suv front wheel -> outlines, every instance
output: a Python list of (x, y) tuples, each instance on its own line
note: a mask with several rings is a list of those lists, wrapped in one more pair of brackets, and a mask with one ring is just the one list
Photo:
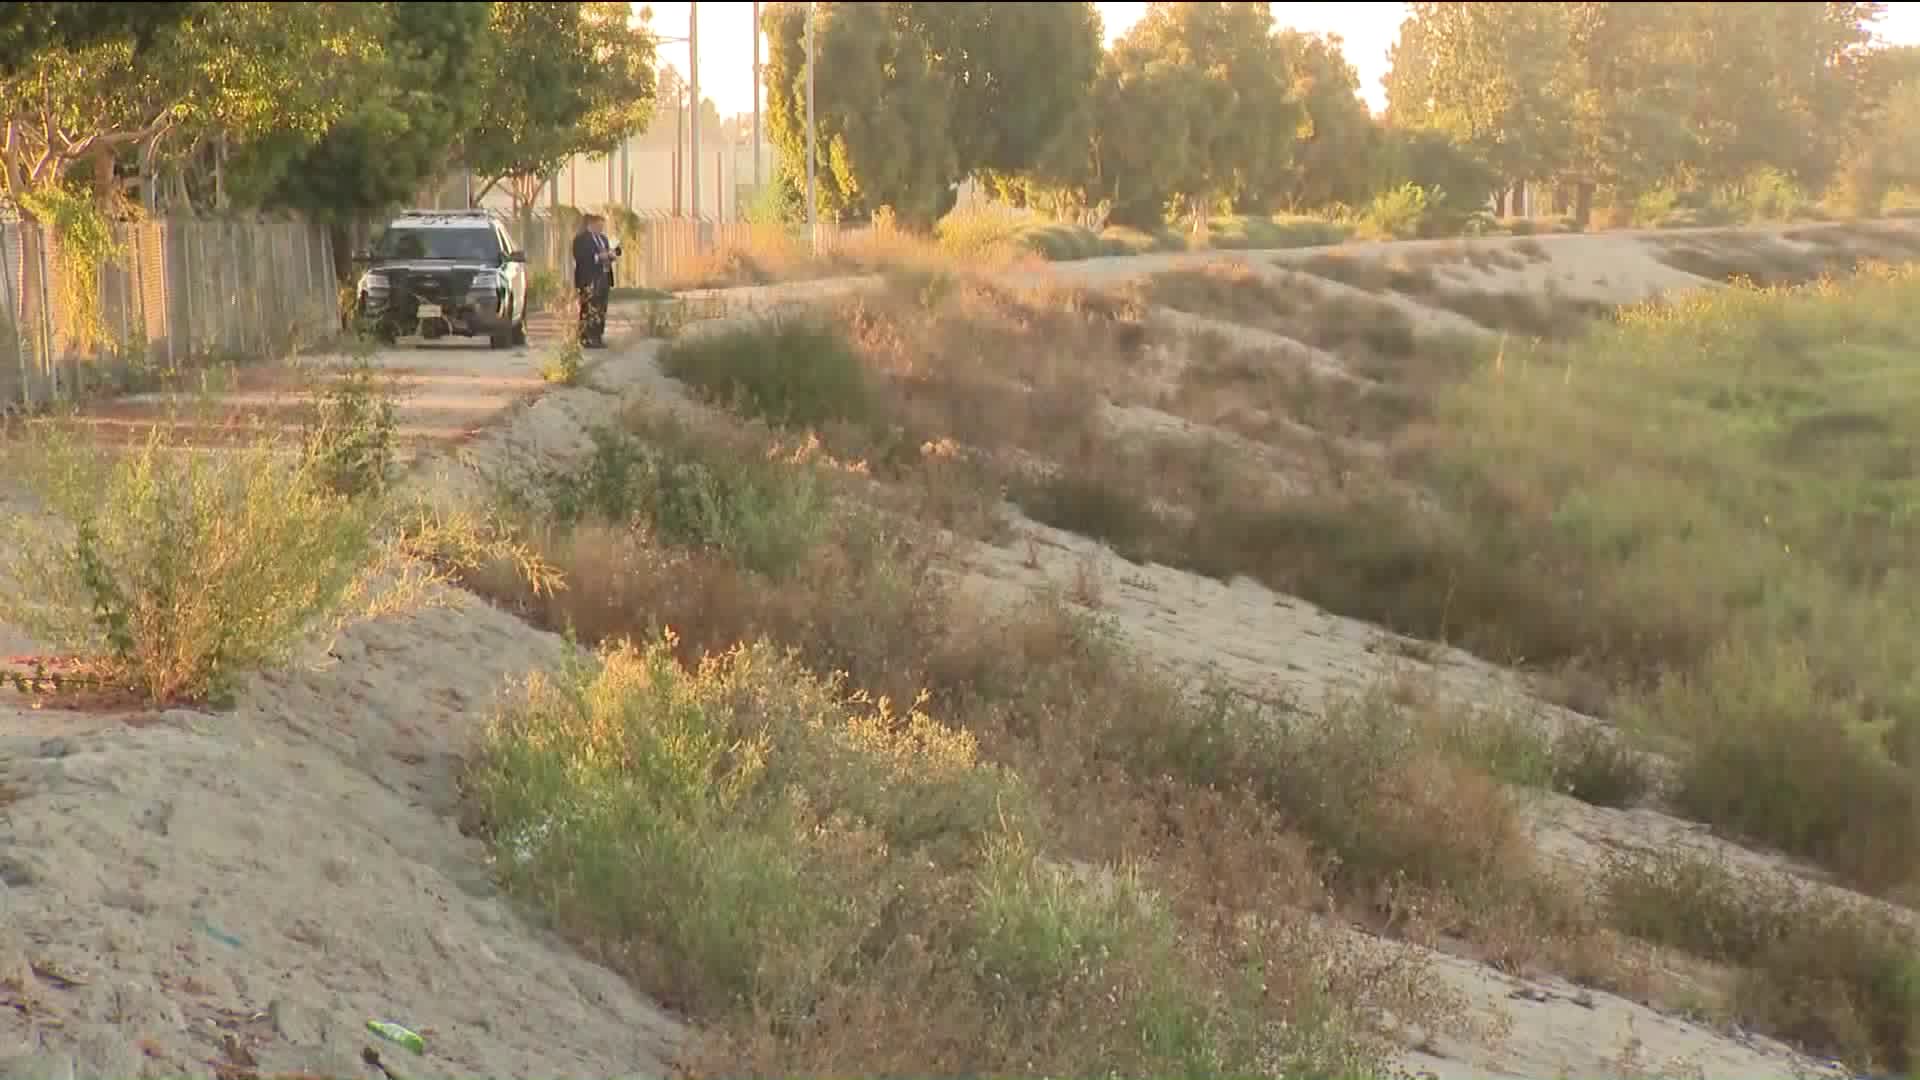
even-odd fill
[(489, 337), (490, 348), (500, 349), (526, 344), (523, 314), (512, 310), (512, 300), (508, 299), (510, 323), (507, 328), (493, 333)]

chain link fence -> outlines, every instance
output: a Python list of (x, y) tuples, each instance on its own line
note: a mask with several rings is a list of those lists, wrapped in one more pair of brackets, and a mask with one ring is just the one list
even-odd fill
[(172, 220), (117, 226), (118, 257), (92, 267), (63, 264), (57, 239), (45, 228), (17, 223), (0, 226), (0, 406), (34, 410), (102, 388), (136, 389), (148, 378), (210, 360), (278, 355), (338, 325), (338, 297), (329, 238), (325, 228), (293, 223)]

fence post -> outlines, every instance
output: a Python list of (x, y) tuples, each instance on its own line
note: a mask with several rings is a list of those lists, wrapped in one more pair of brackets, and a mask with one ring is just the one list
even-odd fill
[(7, 242), (10, 236), (17, 236), (23, 227), (16, 226), (0, 226), (0, 282), (5, 285), (9, 329), (14, 339), (13, 345), (17, 352), (21, 383), (21, 404), (24, 409), (31, 406), (27, 355), (30, 351), (24, 339), (22, 321), (25, 314), (23, 310), (25, 265), (23, 240), (21, 241), (22, 261), (21, 271), (22, 285), (19, 293), (15, 292), (11, 245)]
[(299, 234), (302, 269), (302, 300), (299, 306), (303, 312), (309, 305), (314, 305), (316, 312), (315, 297), (316, 291), (313, 270), (312, 247), (312, 226), (303, 224), (299, 229)]
[(198, 221), (183, 226), (182, 234), (180, 238), (181, 274), (186, 317), (184, 359), (188, 364), (192, 364), (200, 349), (198, 325), (206, 318), (197, 310), (205, 305), (199, 302), (197, 280), (194, 274), (197, 261), (192, 250), (198, 243), (200, 230)]
[(55, 353), (52, 288), (49, 278), (49, 261), (45, 230), (40, 228), (37, 240), (37, 259), (41, 301), (40, 309), (43, 351), (42, 365), (50, 382), (50, 397), (57, 400), (60, 392), (58, 372), (58, 359)]
[(115, 272), (121, 286), (121, 336), (113, 352), (115, 368), (124, 371), (130, 369), (129, 359), (131, 351), (132, 331), (132, 310), (135, 292), (135, 271), (132, 267), (137, 266), (138, 242), (137, 226), (120, 226), (121, 234), (125, 242), (120, 246), (124, 257), (131, 257), (132, 263)]
[(172, 273), (173, 225), (161, 226), (159, 236), (160, 287), (165, 315), (169, 371), (176, 371), (180, 368), (175, 340), (180, 330), (175, 318), (174, 297), (177, 291)]

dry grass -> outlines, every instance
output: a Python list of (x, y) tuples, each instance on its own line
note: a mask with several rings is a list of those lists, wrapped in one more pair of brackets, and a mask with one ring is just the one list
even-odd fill
[[(773, 228), (758, 231), (749, 242), (716, 249), (678, 269), (666, 286), (671, 290), (725, 288), (894, 271), (938, 271), (949, 265), (953, 256), (936, 241), (896, 228), (876, 228), (838, 235), (816, 252), (808, 246), (803, 234)], [(995, 242), (968, 256), (975, 265), (1007, 268), (1039, 260), (1039, 256), (1022, 244)]]
[(1697, 856), (1674, 853), (1621, 861), (1611, 868), (1601, 887), (1610, 918), (1623, 930), (1645, 940), (1680, 949), (1703, 960), (1731, 966), (1736, 973), (1725, 1008), (1733, 1020), (1822, 1053), (1904, 1074), (1920, 1061), (1920, 938), (1910, 926), (1873, 905), (1841, 898), (1786, 879), (1758, 876)]
[(1911, 261), (1920, 255), (1920, 233), (1860, 224), (1797, 229), (1775, 236), (1758, 233), (1725, 232), (1667, 240), (1661, 243), (1661, 260), (1672, 267), (1710, 280), (1748, 283), (1762, 287), (1803, 285), (1825, 277), (1847, 276), (1872, 263)]
[(1594, 321), (1610, 316), (1612, 308), (1599, 302), (1570, 297), (1551, 289), (1544, 293), (1517, 290), (1491, 291), (1460, 288), (1439, 289), (1424, 301), (1432, 306), (1457, 313), (1488, 329), (1530, 338), (1564, 341), (1580, 337)]
[[(620, 811), (623, 834), (683, 839), (609, 845), (594, 821), (544, 834), (537, 853), (509, 876), (665, 999), (695, 1009), (712, 1033), (689, 1067), (727, 1074), (880, 1073), (903, 1068), (1033, 1073), (1112, 1068), (1139, 1074), (1377, 1076), (1384, 1046), (1365, 1018), (1387, 1013), (1444, 1030), (1458, 1015), (1408, 958), (1341, 945), (1302, 913), (1347, 905), (1385, 924), (1441, 908), (1476, 926), (1490, 903), (1534, 904), (1523, 837), (1504, 794), (1463, 767), (1453, 785), (1426, 784), (1416, 741), (1380, 742), (1380, 731), (1414, 729), (1388, 702), (1357, 703), (1350, 719), (1326, 728), (1222, 695), (1201, 698), (1133, 663), (1104, 631), (1051, 602), (997, 616), (961, 604), (942, 579), (923, 531), (895, 532), (868, 511), (812, 503), (818, 461), (769, 456), (733, 435), (664, 430), (637, 416), (648, 445), (668, 444), (679, 472), (761, 476), (760, 494), (716, 497), (749, 504), (720, 516), (745, 519), (769, 503), (814, 506), (816, 541), (777, 577), (755, 569), (719, 542), (677, 526), (652, 470), (633, 464), (621, 483), (602, 453), (573, 481), (537, 476), (519, 501), (570, 588), (537, 598), (505, 574), (477, 573), (471, 583), (501, 601), (589, 640), (651, 640), (671, 626), (671, 651), (616, 659), (536, 696), (506, 721), (473, 784), (486, 827), (509, 850), (591, 779), (554, 771), (587, 730), (624, 732), (635, 748), (610, 760), (674, 762), (662, 722), (714, 724), (711, 746), (757, 745), (768, 779), (742, 776), (736, 789), (697, 761), (666, 786), (701, 805), (735, 791), (723, 818), (658, 799)], [(813, 747), (842, 708), (803, 672), (832, 671), (946, 722), (923, 745), (961, 738), (978, 748), (961, 798), (850, 777), (866, 753)], [(702, 653), (764, 638), (796, 651), (759, 650), (699, 667)], [(934, 834), (897, 815), (928, 803), (952, 808)], [(697, 866), (672, 861), (694, 837), (715, 855)], [(557, 489), (591, 493), (586, 513), (556, 515), (551, 508), (583, 505)], [(899, 896), (870, 913), (849, 904), (861, 896)], [(797, 781), (808, 795), (791, 805), (772, 794)], [(676, 714), (648, 705), (653, 687), (681, 706)], [(1328, 754), (1347, 755), (1355, 771), (1327, 771)], [(1339, 796), (1349, 811), (1333, 813), (1314, 792)], [(1416, 899), (1472, 889), (1447, 904)], [(892, 837), (884, 855), (867, 837)]]
[(1426, 305), (1460, 314), (1487, 329), (1561, 341), (1579, 335), (1588, 322), (1610, 311), (1607, 305), (1575, 299), (1550, 290), (1545, 295), (1529, 290), (1479, 288), (1443, 277), (1439, 271), (1448, 268), (1488, 272), (1518, 269), (1548, 256), (1538, 242), (1528, 239), (1507, 246), (1451, 244), (1386, 255), (1329, 253), (1311, 258), (1301, 266), (1307, 273), (1372, 293), (1396, 292)]
[[(1576, 341), (1511, 346), (1502, 357), (1419, 335), (1382, 305), (1325, 310), (1302, 279), (1271, 279), (1240, 268), (1161, 276), (1136, 298), (1010, 293), (943, 277), (923, 277), (808, 324), (683, 343), (670, 362), (715, 402), (779, 421), (805, 401), (864, 403), (812, 415), (827, 454), (866, 462), (828, 487), (930, 520), (929, 494), (962, 485), (976, 507), (1001, 485), (1033, 516), (1108, 541), (1119, 553), (1225, 576), (1245, 573), (1336, 610), (1501, 657), (1578, 669), (1631, 727), (1677, 741), (1676, 801), (1702, 818), (1825, 862), (1859, 883), (1896, 889), (1913, 878), (1920, 834), (1906, 674), (1889, 660), (1920, 636), (1880, 588), (1911, 561), (1904, 519), (1859, 509), (1899, 506), (1902, 416), (1912, 277), (1895, 275), (1799, 294), (1732, 292), (1632, 312)], [(1645, 988), (1647, 977), (1608, 946), (1621, 932), (1674, 943), (1610, 899), (1595, 910), (1538, 870), (1508, 798), (1511, 785), (1545, 787), (1611, 806), (1640, 802), (1652, 781), (1635, 751), (1594, 728), (1550, 739), (1526, 718), (1455, 715), (1417, 698), (1368, 696), (1316, 717), (1162, 683), (1057, 605), (999, 618), (971, 610), (948, 593), (926, 533), (799, 494), (816, 481), (721, 482), (702, 505), (748, 492), (707, 531), (674, 522), (678, 499), (651, 477), (696, 469), (718, 477), (803, 466), (767, 458), (764, 432), (690, 443), (634, 484), (584, 484), (604, 510), (546, 534), (546, 547), (586, 585), (531, 607), (550, 625), (577, 625), (590, 637), (680, 630), (682, 658), (762, 635), (798, 649), (801, 662), (901, 698), (926, 688), (925, 710), (977, 739), (981, 760), (1021, 778), (1046, 826), (1033, 863), (1002, 864), (972, 910), (1010, 911), (1064, 887), (1047, 866), (1131, 867), (1165, 901), (1156, 914), (1206, 959), (1177, 976), (1189, 990), (1220, 985), (1252, 911), (1298, 947), (1298, 907), (1340, 911), (1415, 940), (1469, 940), (1477, 954), (1512, 970), (1559, 969), (1605, 985)], [(1194, 1060), (1107, 1043), (1031, 1043), (1003, 1028), (973, 973), (955, 975), (932, 928), (884, 979), (825, 983), (811, 1013), (860, 1030), (787, 1026), (763, 1009), (723, 1013), (717, 1063), (769, 1070), (904, 1062), (898, 1029), (969, 1062), (1091, 1060), (1154, 1068)], [(1754, 1024), (1861, 1059), (1898, 1060), (1900, 988), (1874, 942), (1842, 935), (1817, 944), (1853, 956), (1813, 970), (1848, 1006), (1837, 1012), (1766, 954), (1721, 950), (1743, 991), (1729, 1002)], [(1295, 356), (1169, 336), (1144, 318), (1150, 302), (1250, 323), (1335, 352), (1359, 378), (1315, 374)], [(1302, 429), (1362, 434), (1385, 448), (1368, 466), (1300, 470), (1309, 489), (1286, 494), (1261, 454), (1282, 452)], [(1101, 399), (1142, 402), (1239, 431), (1258, 447), (1115, 430)], [(783, 505), (819, 524), (776, 531), (810, 538), (783, 563), (758, 565), (731, 522), (779, 520)], [(1024, 1009), (1112, 1023), (1049, 981), (1026, 972)], [(935, 986), (953, 1019), (930, 1037), (910, 985)], [(1050, 930), (1000, 958), (1075, 954)], [(1213, 1046), (1243, 1046), (1244, 1028), (1219, 1017)], [(1149, 983), (1116, 973), (1129, 1001), (1152, 1000)], [(1154, 956), (1155, 930), (1131, 938), (1136, 956)], [(992, 922), (1025, 941), (1021, 915)], [(1285, 1008), (1309, 1007), (1295, 985)]]
[(1143, 293), (1146, 301), (1189, 313), (1264, 330), (1338, 355), (1350, 372), (1363, 377), (1384, 380), (1411, 377), (1410, 362), (1419, 353), (1421, 365), (1438, 364), (1439, 374), (1457, 374), (1459, 358), (1470, 348), (1462, 341), (1436, 335), (1421, 335), (1407, 314), (1389, 301), (1328, 290), (1308, 274), (1267, 274), (1241, 264), (1217, 264), (1198, 269), (1169, 271), (1151, 277)]
[[(1920, 721), (1906, 714), (1906, 677), (1872, 658), (1915, 634), (1872, 590), (1911, 562), (1909, 529), (1897, 511), (1906, 483), (1898, 433), (1911, 429), (1901, 355), (1909, 345), (1910, 272), (1797, 294), (1741, 292), (1637, 310), (1573, 345), (1511, 346), (1492, 368), (1426, 363), (1428, 355), (1385, 334), (1341, 354), (1384, 382), (1422, 378), (1418, 396), (1441, 404), (1435, 416), (1408, 409), (1405, 428), (1386, 432), (1393, 479), (1265, 505), (1250, 499), (1206, 512), (1179, 541), (1131, 548), (1205, 556), (1334, 609), (1414, 634), (1457, 641), (1493, 657), (1596, 672), (1612, 690), (1587, 699), (1688, 744), (1677, 798), (1693, 814), (1822, 861), (1864, 884), (1898, 889), (1920, 870), (1909, 852), (1920, 838), (1920, 798), (1910, 745)], [(1165, 300), (1313, 338), (1312, 325), (1275, 283), (1213, 272), (1155, 283)], [(1288, 418), (1355, 431), (1353, 408), (1378, 396), (1344, 388), (1314, 400), (1299, 388), (1332, 386), (1249, 364), (1240, 369), (1251, 399), (1282, 412), (1291, 394), (1318, 407)], [(1136, 535), (1155, 519), (1123, 514), (1126, 490), (1111, 482), (1074, 505), (1109, 509), (1053, 516), (1090, 531), (1114, 520)], [(1367, 415), (1371, 431), (1394, 426), (1394, 412)], [(1228, 376), (1216, 361), (1189, 378)]]

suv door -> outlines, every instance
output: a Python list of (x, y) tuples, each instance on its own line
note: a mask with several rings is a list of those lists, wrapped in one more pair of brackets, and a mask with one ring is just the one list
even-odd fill
[(516, 262), (506, 258), (518, 250), (508, 230), (496, 220), (494, 227), (503, 255), (503, 275), (507, 278), (509, 294), (512, 298), (512, 309), (516, 318), (524, 318), (528, 269), (524, 261)]

